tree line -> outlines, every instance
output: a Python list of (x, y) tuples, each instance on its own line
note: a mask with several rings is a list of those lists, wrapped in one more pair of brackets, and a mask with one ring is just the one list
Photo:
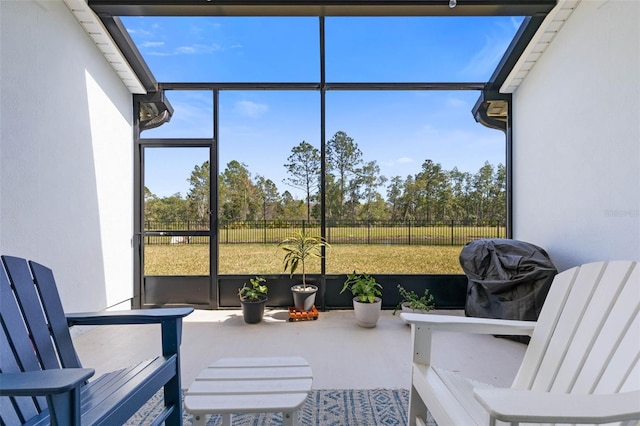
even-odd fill
[[(419, 173), (388, 178), (380, 174), (380, 168), (376, 161), (365, 161), (357, 143), (343, 131), (338, 131), (326, 144), (325, 198), (327, 219), (335, 223), (357, 220), (370, 221), (414, 221), (441, 222), (453, 220), (490, 221), (504, 221), (506, 214), (506, 197), (505, 193), (506, 171), (502, 163), (494, 167), (487, 161), (475, 174), (456, 169), (446, 170), (438, 163), (426, 158)], [(284, 165), (287, 175), (282, 183), (303, 193), (303, 199), (295, 198), (289, 190), (280, 191), (275, 182), (261, 175), (252, 175), (246, 165), (236, 160), (230, 161), (218, 177), (218, 219), (229, 222), (265, 220), (269, 221), (318, 220), (320, 216), (321, 155), (319, 150), (307, 142), (303, 141), (292, 149)], [(210, 165), (208, 161), (200, 165), (196, 165), (189, 178), (190, 188), (185, 198), (180, 194), (159, 198), (145, 187), (145, 220), (158, 221), (204, 220), (209, 212)]]

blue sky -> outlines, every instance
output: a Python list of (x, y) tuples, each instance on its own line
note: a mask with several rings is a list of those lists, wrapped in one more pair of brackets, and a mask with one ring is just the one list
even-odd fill
[[(126, 17), (123, 21), (157, 80), (162, 82), (319, 82), (318, 18)], [(326, 18), (326, 82), (485, 82), (490, 77), (521, 22), (520, 18), (502, 17), (463, 18)], [(487, 161), (493, 164), (504, 163), (504, 134), (476, 124), (470, 112), (480, 93), (473, 91), (350, 91), (329, 91), (327, 95), (326, 138), (330, 138), (338, 131), (344, 131), (359, 145), (365, 161), (376, 161), (387, 178), (418, 173), (424, 160), (430, 159), (449, 170), (454, 167), (475, 173)], [(254, 177), (259, 174), (273, 180), (281, 191), (295, 191), (281, 182), (287, 177), (284, 165), (292, 148), (304, 140), (320, 148), (320, 118), (319, 93), (311, 91), (223, 91), (220, 95), (220, 170), (232, 159), (245, 163)], [(171, 122), (153, 130), (142, 132), (143, 137), (211, 137), (213, 102), (209, 92), (168, 92), (168, 98), (176, 110)], [(156, 195), (165, 196), (178, 192), (187, 195), (187, 179), (193, 167), (206, 159), (205, 151), (183, 149), (148, 152), (146, 184)]]

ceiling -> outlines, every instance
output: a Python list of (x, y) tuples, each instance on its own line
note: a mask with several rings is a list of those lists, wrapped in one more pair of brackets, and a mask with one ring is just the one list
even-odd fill
[(339, 0), (151, 0), (88, 0), (89, 5), (99, 16), (261, 16), (544, 16), (555, 6), (556, 0)]
[(450, 8), (448, 0), (216, 0), (65, 0), (65, 3), (130, 91), (136, 95), (155, 91), (157, 83), (117, 16), (159, 16), (163, 15), (198, 16), (346, 16), (492, 16), (499, 15), (531, 17), (529, 34), (519, 34), (523, 40), (514, 40), (489, 83), (504, 93), (511, 93), (515, 91), (581, 0), (557, 0), (535, 0), (457, 0), (456, 7)]

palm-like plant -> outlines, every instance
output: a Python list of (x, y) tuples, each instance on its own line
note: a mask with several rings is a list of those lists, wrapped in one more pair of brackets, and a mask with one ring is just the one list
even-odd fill
[(322, 258), (321, 247), (330, 247), (330, 244), (325, 241), (322, 237), (309, 235), (304, 232), (300, 231), (295, 234), (282, 240), (278, 246), (285, 251), (284, 260), (284, 271), (290, 270), (290, 277), (292, 277), (300, 264), (302, 272), (302, 286), (306, 291), (306, 274), (305, 263), (308, 258)]

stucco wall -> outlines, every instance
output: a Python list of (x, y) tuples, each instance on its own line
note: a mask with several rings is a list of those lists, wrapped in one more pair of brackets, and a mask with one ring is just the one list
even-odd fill
[(612, 259), (640, 259), (640, 2), (628, 0), (591, 1), (583, 0), (576, 9), (514, 95), (514, 238), (531, 242), (547, 249), (560, 270), (590, 261)]
[(129, 299), (132, 295), (132, 97), (62, 1), (24, 1), (0, 1), (1, 122), (0, 127), (0, 252), (36, 260), (54, 269), (65, 309), (70, 311), (103, 309)]

